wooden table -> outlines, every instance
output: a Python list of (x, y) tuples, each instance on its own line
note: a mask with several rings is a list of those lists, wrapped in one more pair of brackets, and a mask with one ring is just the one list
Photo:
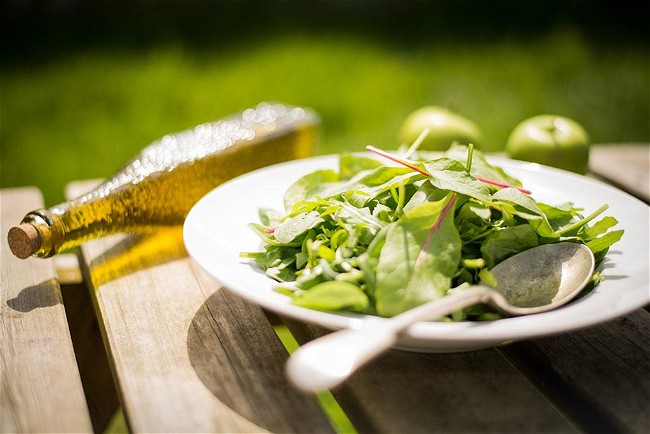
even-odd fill
[[(43, 204), (37, 188), (2, 189), (2, 286), (0, 312), (2, 325), (0, 411), (0, 432), (101, 432), (120, 405), (132, 432), (287, 432), (322, 433), (337, 431), (315, 397), (296, 392), (282, 374), (288, 353), (272, 326), (278, 319), (222, 289), (186, 256), (179, 228), (139, 238), (120, 236), (89, 242), (82, 247), (78, 257), (65, 254), (51, 259), (18, 260), (9, 253), (5, 233), (28, 211)], [(650, 314), (646, 307), (616, 320), (558, 336), (542, 338), (479, 351), (453, 354), (430, 354), (390, 351), (354, 375), (352, 379), (332, 393), (358, 432), (408, 433), (413, 432), (559, 432), (650, 433)], [(648, 146), (596, 146), (592, 155), (593, 174), (627, 189), (648, 202), (649, 150)], [(327, 332), (321, 328), (284, 319), (298, 342), (304, 342)], [(74, 196), (93, 184), (88, 182), (71, 184), (67, 195)]]

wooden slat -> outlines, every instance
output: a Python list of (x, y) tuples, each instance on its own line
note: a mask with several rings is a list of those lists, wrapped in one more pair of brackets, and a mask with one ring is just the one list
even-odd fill
[(52, 261), (34, 258), (19, 260), (12, 255), (7, 244), (6, 235), (10, 227), (20, 222), (25, 213), (42, 206), (42, 197), (36, 188), (4, 189), (0, 192), (2, 240), (0, 250), (1, 264), (0, 318), (2, 334), (1, 350), (0, 426), (0, 432), (93, 432), (72, 345), (64, 308)]
[[(548, 432), (576, 432), (575, 427), (557, 410), (546, 399), (527, 379), (493, 349), (450, 354), (429, 354), (391, 350), (355, 373), (348, 381), (332, 392), (359, 432), (386, 433), (429, 432)], [(303, 343), (326, 333), (324, 329), (286, 319), (286, 323), (299, 342)]]
[(650, 146), (646, 144), (614, 144), (610, 145), (602, 144), (592, 146), (590, 152), (589, 170), (593, 174), (604, 179), (650, 204)]
[(57, 278), (60, 285), (74, 349), (94, 431), (98, 433), (104, 432), (120, 406), (105, 348), (95, 313), (93, 302), (82, 275), (77, 254), (73, 253), (62, 253), (52, 257), (56, 270)]
[(650, 312), (640, 309), (622, 318), (568, 334), (515, 344), (500, 349), (510, 361), (528, 375), (529, 379), (576, 422), (585, 432), (630, 433), (650, 433)]
[[(287, 353), (260, 309), (226, 293), (190, 261), (183, 248), (180, 227), (141, 238), (118, 236), (88, 242), (81, 248), (87, 280), (93, 285), (96, 305), (129, 428), (135, 432), (258, 432), (266, 430), (277, 432), (332, 432), (330, 425), (315, 399), (302, 396), (290, 388), (283, 373)], [(76, 196), (89, 188), (89, 184), (74, 184), (68, 191), (69, 195)]]
[[(85, 284), (61, 284), (61, 291), (63, 298), (73, 345), (93, 427), (95, 433), (102, 433), (113, 418), (116, 411), (119, 407), (119, 403), (107, 356), (95, 314), (95, 310), (88, 289)], [(80, 270), (74, 271), (68, 267), (66, 274), (80, 274)], [(57, 265), (57, 275), (62, 276), (61, 272), (56, 261)]]

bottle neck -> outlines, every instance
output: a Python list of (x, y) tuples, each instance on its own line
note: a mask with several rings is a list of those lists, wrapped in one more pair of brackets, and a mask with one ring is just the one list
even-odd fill
[[(69, 249), (77, 247), (90, 240), (117, 233), (148, 233), (157, 228), (181, 225), (191, 203), (180, 203), (184, 197), (182, 189), (168, 196), (159, 192), (173, 190), (164, 181), (168, 176), (155, 179), (146, 179), (137, 184), (119, 187), (109, 191), (106, 182), (88, 193), (75, 199), (44, 209), (35, 210), (27, 214), (21, 223), (33, 226), (38, 232), (38, 249), (31, 254), (40, 257), (49, 257)], [(159, 196), (166, 197), (171, 206), (163, 207)]]
[(98, 195), (93, 192), (76, 199), (56, 205), (47, 209), (41, 209), (30, 212), (24, 218), (22, 222), (34, 226), (40, 235), (40, 247), (33, 255), (40, 257), (49, 257), (66, 250), (80, 246), (86, 241), (113, 233), (124, 229), (121, 219), (117, 218), (121, 216), (119, 212), (123, 209), (113, 204), (109, 198)]
[(64, 237), (64, 232), (63, 227), (59, 218), (51, 213), (49, 210), (42, 209), (30, 212), (22, 219), (22, 224), (31, 224), (39, 233), (37, 249), (33, 254), (39, 257), (50, 257), (60, 252)]

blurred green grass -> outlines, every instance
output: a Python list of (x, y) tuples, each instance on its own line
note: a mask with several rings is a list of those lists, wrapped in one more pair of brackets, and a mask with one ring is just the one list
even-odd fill
[(377, 31), (354, 30), (354, 25), (336, 27), (336, 22), (316, 28), (277, 25), (268, 31), (248, 32), (241, 39), (216, 37), (195, 46), (185, 38), (165, 37), (138, 44), (142, 32), (125, 41), (80, 44), (57, 54), (13, 56), (2, 67), (0, 150), (2, 187), (36, 184), (43, 192), (48, 206), (62, 200), (64, 184), (75, 179), (107, 177), (147, 144), (161, 136), (233, 113), (267, 100), (310, 106), (321, 114), (323, 123), (319, 153), (364, 149), (367, 144), (395, 148), (398, 125), (410, 111), (428, 103), (447, 106), (476, 121), (484, 131), (486, 150), (502, 150), (510, 130), (522, 119), (540, 113), (564, 114), (583, 124), (595, 142), (650, 142), (649, 110), (650, 74), (646, 39), (632, 43), (627, 40), (604, 42), (578, 27), (554, 25), (529, 35), (504, 32), (490, 38), (461, 28), (450, 30), (455, 37), (441, 37), (439, 33), (396, 37), (401, 28), (385, 29), (392, 37), (377, 36)]

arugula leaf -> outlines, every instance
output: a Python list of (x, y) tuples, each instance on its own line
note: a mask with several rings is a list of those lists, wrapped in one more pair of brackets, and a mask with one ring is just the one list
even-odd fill
[(613, 217), (605, 217), (598, 222), (591, 226), (584, 226), (583, 231), (584, 235), (590, 239), (595, 238), (607, 232), (611, 228), (617, 225), (618, 221)]
[(365, 172), (361, 172), (347, 182), (341, 192), (350, 191), (362, 192), (366, 195), (364, 199), (359, 201), (357, 205), (364, 206), (369, 203), (371, 199), (375, 199), (381, 194), (390, 190), (398, 188), (402, 185), (409, 184), (419, 180), (425, 179), (425, 176), (406, 168), (398, 167), (389, 167), (383, 166), (371, 171)]
[(621, 239), (624, 233), (623, 230), (608, 231), (619, 223), (614, 217), (606, 216), (591, 226), (585, 225), (578, 230), (578, 235), (592, 251), (598, 263), (603, 260), (610, 247)]
[(536, 202), (536, 205), (541, 212), (545, 215), (550, 226), (556, 233), (572, 224), (575, 217), (579, 216), (578, 211), (574, 208), (572, 204), (568, 204), (561, 206), (554, 207), (540, 202)]
[(314, 211), (307, 213), (302, 213), (296, 216), (290, 218), (284, 221), (277, 227), (273, 233), (274, 238), (277, 242), (285, 244), (293, 242), (298, 236), (306, 232), (323, 221), (318, 212)]
[(594, 254), (596, 261), (600, 262), (604, 257), (609, 248), (615, 243), (619, 241), (622, 237), (624, 232), (623, 230), (615, 230), (617, 231), (608, 232), (597, 238), (593, 238), (585, 244), (591, 249)]
[(527, 220), (530, 224), (540, 236), (550, 238), (558, 238), (556, 232), (551, 226), (546, 215), (542, 211), (535, 203), (531, 197), (514, 188), (504, 188), (499, 190), (492, 195), (493, 205), (498, 207), (501, 206), (501, 209)]

